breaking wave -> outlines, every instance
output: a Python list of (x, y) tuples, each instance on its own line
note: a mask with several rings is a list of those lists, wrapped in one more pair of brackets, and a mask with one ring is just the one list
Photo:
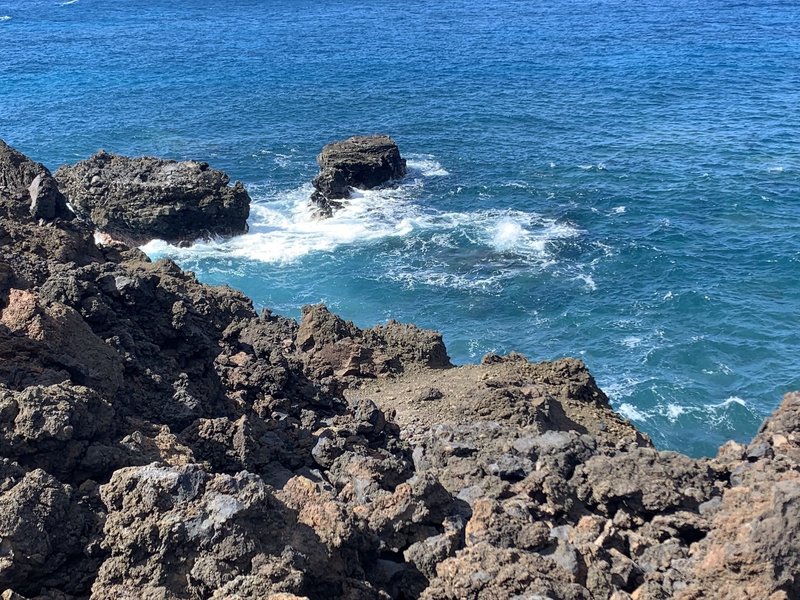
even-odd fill
[[(309, 183), (287, 191), (276, 191), (265, 186), (249, 186), (253, 201), (247, 234), (229, 239), (203, 241), (183, 249), (158, 239), (141, 248), (153, 258), (170, 257), (182, 262), (203, 259), (243, 259), (265, 263), (285, 263), (299, 260), (310, 254), (345, 249), (357, 251), (396, 239), (398, 244), (381, 247), (379, 259), (384, 265), (382, 278), (398, 281), (409, 287), (421, 284), (442, 287), (489, 289), (522, 269), (550, 267), (557, 263), (557, 243), (581, 237), (582, 232), (574, 225), (532, 212), (494, 209), (467, 211), (441, 211), (424, 197), (427, 180), (449, 176), (447, 170), (430, 155), (412, 155), (408, 160), (409, 174), (401, 183), (372, 190), (354, 190), (344, 207), (327, 219), (317, 219), (309, 199), (313, 190)], [(594, 289), (594, 282), (588, 273), (577, 272), (570, 276), (582, 280), (589, 289)]]

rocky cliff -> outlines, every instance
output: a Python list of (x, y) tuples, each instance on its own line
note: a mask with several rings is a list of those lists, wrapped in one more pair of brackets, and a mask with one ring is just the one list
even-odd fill
[(230, 288), (205, 286), (167, 260), (152, 262), (139, 251), (120, 244), (96, 247), (91, 230), (72, 218), (47, 169), (9, 150), (0, 153), (0, 581), (4, 599), (195, 599), (318, 598), (533, 599), (800, 598), (800, 395), (789, 395), (749, 446), (729, 443), (711, 460), (660, 451), (615, 412), (582, 363), (572, 359), (533, 364), (520, 355), (486, 356), (480, 365), (452, 367), (439, 334), (395, 322), (364, 330), (318, 306), (305, 307), (300, 323), (265, 312), (257, 315), (248, 299)]

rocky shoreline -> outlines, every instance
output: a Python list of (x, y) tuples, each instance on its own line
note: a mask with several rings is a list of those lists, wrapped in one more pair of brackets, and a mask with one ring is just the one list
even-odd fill
[(72, 187), (58, 183), (47, 169), (2, 145), (0, 156), (0, 590), (4, 599), (254, 599), (258, 598), (439, 599), (786, 599), (800, 598), (800, 394), (789, 394), (748, 446), (730, 442), (712, 459), (697, 459), (654, 449), (649, 439), (614, 412), (582, 362), (571, 359), (533, 364), (520, 355), (486, 356), (480, 365), (452, 367), (440, 335), (396, 322), (362, 330), (319, 306), (306, 307), (299, 322), (265, 312), (257, 314), (250, 300), (231, 288), (206, 286), (168, 260), (152, 262), (140, 251), (117, 242), (97, 246), (93, 229), (66, 209), (79, 203)]

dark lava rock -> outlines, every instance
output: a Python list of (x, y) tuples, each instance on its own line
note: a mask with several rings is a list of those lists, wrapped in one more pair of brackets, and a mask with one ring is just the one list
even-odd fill
[(21, 216), (26, 213), (37, 219), (72, 218), (64, 197), (59, 191), (55, 180), (47, 169), (41, 164), (33, 161), (6, 144), (3, 140), (0, 140), (0, 202), (6, 213)]
[(59, 186), (69, 199), (79, 217), (92, 222), (97, 228), (113, 237), (136, 245), (157, 238), (172, 242), (190, 241), (212, 235), (230, 236), (247, 232), (250, 198), (240, 181), (230, 187), (228, 174), (211, 168), (207, 163), (191, 161), (179, 162), (150, 157), (131, 158), (101, 151), (92, 157), (71, 166), (61, 166), (56, 173)]
[(391, 180), (403, 178), (406, 173), (406, 160), (402, 158), (397, 145), (391, 137), (384, 135), (358, 136), (326, 145), (316, 159), (321, 169), (313, 182), (315, 189), (312, 200), (319, 208), (322, 216), (330, 216), (334, 210), (343, 204), (339, 201), (349, 197), (351, 187), (362, 189), (370, 189), (381, 185)]
[[(69, 263), (81, 264), (100, 259), (100, 255), (87, 228), (68, 209), (66, 200), (59, 190), (55, 179), (43, 165), (33, 161), (0, 140), (0, 308), (6, 305), (9, 292), (13, 288), (21, 289), (43, 282), (53, 269)], [(0, 355), (5, 354), (7, 345), (0, 343)]]

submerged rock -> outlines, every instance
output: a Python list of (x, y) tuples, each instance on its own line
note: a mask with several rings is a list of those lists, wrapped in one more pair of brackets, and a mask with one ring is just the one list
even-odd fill
[(61, 189), (67, 196), (78, 216), (93, 223), (97, 228), (115, 238), (136, 245), (155, 239), (161, 239), (172, 242), (186, 242), (214, 235), (228, 236), (246, 233), (250, 201), (249, 195), (239, 181), (230, 187), (228, 175), (212, 168), (205, 162), (187, 161), (181, 162), (150, 157), (131, 158), (101, 151), (92, 157), (71, 166), (61, 166), (55, 175)]
[(320, 173), (315, 177), (313, 184), (316, 190), (312, 196), (312, 202), (316, 205), (323, 216), (330, 216), (334, 210), (342, 206), (341, 200), (346, 199), (350, 196), (350, 188), (369, 189), (379, 186), (391, 180), (400, 179), (406, 175), (406, 160), (401, 157), (398, 146), (391, 137), (383, 135), (358, 136), (326, 145), (318, 156), (317, 161), (320, 167)]

